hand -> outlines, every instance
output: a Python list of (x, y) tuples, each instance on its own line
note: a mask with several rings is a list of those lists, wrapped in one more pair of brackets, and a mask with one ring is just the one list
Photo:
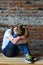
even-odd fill
[(20, 40), (15, 44), (20, 44), (25, 43), (21, 40)]
[(19, 45), (17, 44), (21, 44), (19, 40), (16, 44)]

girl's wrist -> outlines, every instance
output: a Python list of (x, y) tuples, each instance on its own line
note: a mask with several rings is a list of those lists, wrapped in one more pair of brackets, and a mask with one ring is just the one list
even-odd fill
[(21, 36), (18, 36), (17, 39), (20, 40), (21, 38)]

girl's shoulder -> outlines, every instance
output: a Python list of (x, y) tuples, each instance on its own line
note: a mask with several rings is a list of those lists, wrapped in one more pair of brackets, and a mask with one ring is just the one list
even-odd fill
[(11, 34), (13, 32), (11, 31), (13, 30), (9, 29), (7, 30), (6, 30), (4, 34)]
[(13, 30), (10, 29), (8, 29), (4, 32), (11, 32)]

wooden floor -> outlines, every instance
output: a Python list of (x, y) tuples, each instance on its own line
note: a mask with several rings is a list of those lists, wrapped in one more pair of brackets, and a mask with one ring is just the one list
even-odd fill
[(43, 65), (43, 57), (40, 57), (39, 60), (31, 64), (26, 63), (23, 57), (18, 57), (10, 58), (6, 57), (2, 54), (0, 54), (0, 65)]

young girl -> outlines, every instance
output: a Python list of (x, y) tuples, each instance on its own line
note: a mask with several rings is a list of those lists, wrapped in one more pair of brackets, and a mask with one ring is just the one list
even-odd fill
[[(25, 34), (25, 28), (23, 27), (23, 25), (18, 25), (14, 27), (12, 29), (9, 29), (5, 32), (5, 34), (4, 34), (3, 42), (2, 42), (2, 51), (4, 55), (8, 57), (14, 57), (14, 56), (18, 56), (18, 53), (21, 51), (22, 51), (25, 57), (25, 59), (28, 63), (32, 63), (32, 56), (30, 55), (30, 50), (29, 50), (29, 47), (27, 41), (24, 42), (24, 39), (26, 39), (25, 37), (26, 37), (26, 34)], [(25, 35), (24, 34), (25, 34)], [(25, 37), (24, 36), (25, 36)]]

